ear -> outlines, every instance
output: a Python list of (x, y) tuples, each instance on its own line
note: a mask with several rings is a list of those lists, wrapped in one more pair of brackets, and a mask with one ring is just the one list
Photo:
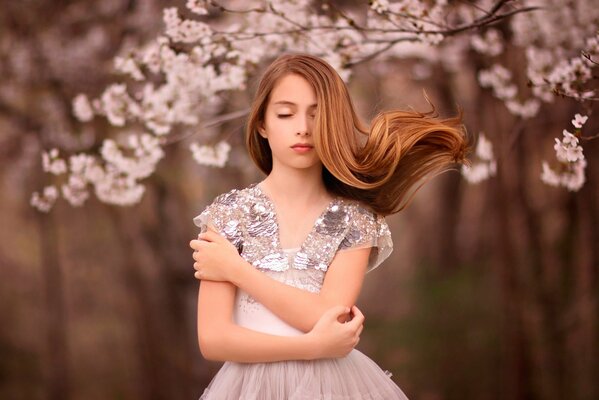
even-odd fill
[(267, 139), (266, 130), (265, 130), (263, 122), (259, 122), (257, 125), (257, 129), (259, 133), (263, 138)]

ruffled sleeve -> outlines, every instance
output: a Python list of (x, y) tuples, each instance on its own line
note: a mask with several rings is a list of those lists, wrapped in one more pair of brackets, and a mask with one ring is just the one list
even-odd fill
[(237, 188), (230, 191), (219, 195), (198, 215), (193, 218), (194, 224), (200, 228), (200, 232), (204, 233), (209, 227), (223, 236), (228, 240), (237, 248), (240, 254), (243, 247), (243, 214), (241, 211), (240, 203), (242, 199), (240, 191)]
[(367, 270), (369, 272), (380, 265), (391, 253), (393, 249), (393, 245), (391, 233), (388, 225), (384, 217), (359, 204), (350, 218), (349, 227), (345, 236), (338, 247), (338, 251), (349, 251), (362, 248), (370, 247), (374, 247), (370, 253)]

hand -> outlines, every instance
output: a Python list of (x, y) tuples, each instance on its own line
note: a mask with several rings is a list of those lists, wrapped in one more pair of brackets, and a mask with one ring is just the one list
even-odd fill
[(240, 258), (238, 251), (234, 245), (214, 230), (210, 229), (198, 235), (198, 240), (190, 240), (190, 247), (195, 250), (193, 254), (195, 271), (194, 275), (197, 279), (201, 279), (215, 281), (230, 281)]
[(363, 328), (364, 316), (360, 310), (354, 305), (351, 309), (354, 315), (350, 322), (340, 323), (338, 320), (342, 314), (348, 314), (346, 306), (335, 306), (326, 311), (307, 335), (312, 337), (317, 347), (316, 358), (334, 358), (346, 356), (358, 343), (360, 334)]

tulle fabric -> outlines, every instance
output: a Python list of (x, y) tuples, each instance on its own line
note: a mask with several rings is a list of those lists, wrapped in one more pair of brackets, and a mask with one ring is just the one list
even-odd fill
[(264, 363), (245, 363), (225, 362), (201, 396), (199, 400), (391, 400), (396, 399), (407, 400), (406, 396), (391, 379), (391, 372), (383, 371), (373, 360), (354, 348), (347, 356), (341, 358), (323, 359), (304, 361), (287, 361)]

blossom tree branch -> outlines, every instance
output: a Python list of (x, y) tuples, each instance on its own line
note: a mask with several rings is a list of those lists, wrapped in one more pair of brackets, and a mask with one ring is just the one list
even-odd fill
[[(185, 6), (195, 17), (184, 19), (177, 8), (166, 8), (163, 15), (164, 33), (144, 45), (124, 48), (114, 60), (114, 68), (125, 77), (126, 82), (110, 84), (98, 98), (90, 100), (82, 93), (73, 100), (73, 113), (82, 124), (101, 116), (124, 134), (119, 140), (105, 138), (98, 154), (73, 154), (67, 160), (59, 155), (58, 148), (43, 154), (45, 170), (56, 176), (53, 180), (62, 181), (62, 195), (73, 205), (81, 205), (87, 197), (88, 185), (93, 186), (100, 200), (119, 205), (135, 205), (143, 195), (144, 187), (140, 180), (151, 176), (164, 153), (161, 147), (196, 137), (200, 138), (207, 127), (242, 117), (246, 110), (218, 116), (229, 95), (246, 88), (247, 79), (259, 68), (260, 63), (285, 51), (307, 52), (324, 58), (348, 81), (355, 66), (377, 59), (380, 63), (409, 58), (432, 64), (447, 64), (447, 59), (463, 58), (469, 50), (484, 56), (483, 68), (478, 71), (478, 84), (483, 88), (489, 88), (514, 116), (526, 120), (537, 115), (542, 102), (552, 102), (558, 96), (567, 96), (583, 103), (597, 99), (589, 85), (593, 78), (591, 69), (597, 65), (591, 58), (599, 54), (598, 34), (589, 22), (599, 18), (596, 11), (575, 14), (579, 20), (570, 31), (557, 23), (569, 10), (564, 0), (550, 0), (541, 7), (530, 1), (485, 0), (478, 3), (453, 3), (437, 2), (432, 5), (420, 0), (374, 0), (365, 8), (341, 7), (330, 1), (314, 3), (307, 0), (246, 2), (244, 9), (237, 9), (212, 0), (186, 0)], [(191, 143), (189, 147), (196, 161), (203, 165), (220, 166), (225, 164), (231, 146), (221, 141), (212, 146)], [(501, 57), (508, 45), (525, 53), (527, 65), (526, 71), (513, 71), (502, 65)], [(493, 176), (492, 144), (489, 140), (482, 144), (479, 154), (480, 164), (487, 170), (477, 176)], [(526, 74), (531, 93), (526, 97), (515, 82), (515, 75)], [(49, 210), (53, 201), (43, 201), (43, 195), (33, 194), (32, 205)], [(574, 5), (590, 11), (589, 0), (577, 0)], [(206, 20), (213, 13), (220, 13), (221, 18)], [(511, 36), (509, 40), (500, 32), (508, 30)], [(503, 31), (494, 28), (502, 23)], [(467, 180), (468, 169), (462, 169)]]

